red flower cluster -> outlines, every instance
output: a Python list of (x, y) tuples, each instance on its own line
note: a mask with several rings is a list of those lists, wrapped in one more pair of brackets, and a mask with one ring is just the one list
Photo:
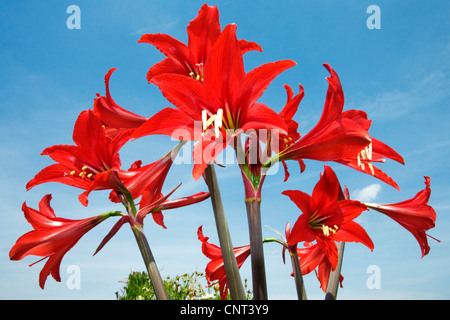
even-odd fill
[[(162, 158), (150, 164), (142, 166), (142, 162), (138, 160), (127, 170), (122, 169), (119, 151), (130, 140), (135, 129), (144, 123), (147, 119), (122, 108), (115, 103), (109, 91), (109, 80), (114, 68), (105, 75), (106, 97), (98, 95), (94, 102), (94, 108), (82, 111), (78, 117), (73, 130), (73, 140), (76, 145), (56, 145), (45, 149), (41, 154), (50, 156), (56, 163), (43, 168), (26, 186), (28, 190), (42, 183), (57, 182), (84, 190), (79, 196), (79, 200), (83, 206), (88, 206), (88, 195), (94, 190), (111, 190), (109, 198), (112, 202), (123, 202), (129, 214), (113, 214), (121, 217), (96, 251), (97, 253), (125, 222), (132, 226), (143, 223), (145, 217), (151, 212), (155, 222), (165, 228), (162, 211), (185, 206), (200, 202), (208, 198), (210, 193), (204, 192), (174, 200), (167, 200), (177, 187), (164, 197), (161, 191), (174, 159), (182, 145), (177, 146)], [(43, 289), (46, 278), (51, 274), (59, 282), (59, 266), (63, 257), (84, 234), (111, 215), (106, 214), (82, 220), (71, 220), (55, 217), (49, 203), (52, 196), (48, 195), (41, 200), (39, 211), (23, 206), (25, 216), (35, 230), (21, 237), (10, 251), (10, 258), (17, 261), (28, 255), (50, 257), (40, 275), (40, 285)], [(139, 210), (134, 209), (134, 203), (139, 197)]]
[[(109, 190), (109, 201), (125, 205), (126, 213), (116, 211), (85, 219), (73, 220), (56, 217), (50, 205), (51, 196), (47, 195), (41, 200), (38, 211), (23, 204), (24, 215), (34, 229), (18, 239), (10, 252), (10, 258), (14, 260), (33, 255), (49, 258), (41, 272), (39, 282), (42, 289), (49, 274), (59, 281), (59, 267), (63, 257), (85, 233), (111, 216), (121, 217), (98, 247), (97, 253), (125, 223), (141, 226), (146, 216), (152, 214), (154, 221), (165, 228), (162, 211), (197, 203), (209, 197), (209, 193), (204, 192), (174, 200), (167, 200), (178, 186), (166, 195), (162, 195), (162, 188), (175, 156), (186, 141), (193, 141), (193, 178), (199, 179), (209, 164), (213, 163), (226, 147), (234, 148), (237, 156), (242, 155), (240, 167), (244, 182), (247, 200), (260, 201), (262, 184), (267, 170), (277, 162), (282, 162), (285, 171), (284, 182), (289, 179), (287, 161), (297, 161), (302, 173), (306, 168), (304, 159), (338, 163), (370, 175), (398, 189), (397, 183), (375, 165), (389, 159), (404, 164), (404, 159), (390, 147), (369, 134), (371, 122), (363, 110), (344, 110), (344, 94), (339, 77), (329, 64), (323, 64), (330, 75), (326, 79), (328, 83), (324, 107), (320, 119), (313, 129), (304, 135), (299, 132), (299, 124), (294, 119), (305, 93), (301, 84), (297, 94), (286, 84), (287, 100), (283, 109), (278, 113), (258, 100), (276, 77), (296, 64), (293, 60), (282, 60), (264, 64), (249, 71), (245, 69), (243, 55), (250, 50), (263, 51), (257, 43), (237, 39), (235, 23), (221, 28), (217, 7), (203, 5), (195, 18), (187, 25), (188, 45), (166, 34), (145, 34), (138, 42), (152, 44), (167, 57), (149, 68), (147, 75), (148, 82), (157, 86), (165, 98), (175, 106), (163, 109), (150, 117), (140, 116), (119, 106), (112, 98), (109, 88), (110, 77), (116, 69), (111, 69), (105, 76), (106, 94), (95, 98), (93, 108), (80, 112), (73, 131), (74, 145), (54, 145), (41, 152), (56, 162), (42, 169), (26, 186), (28, 190), (46, 182), (57, 182), (84, 190), (78, 197), (83, 206), (88, 206), (88, 196), (92, 191)], [(392, 218), (414, 235), (420, 245), (423, 256), (429, 253), (426, 231), (434, 227), (436, 213), (428, 203), (430, 196), (430, 178), (425, 178), (426, 188), (409, 200), (394, 204), (365, 204), (350, 198), (330, 166), (326, 165), (311, 195), (299, 190), (287, 190), (283, 192), (302, 211), (292, 228), (287, 224), (283, 248), (299, 258), (300, 269), (304, 275), (316, 269), (322, 289), (326, 290), (330, 273), (338, 266), (337, 242), (358, 242), (373, 250), (375, 245), (362, 226), (355, 222), (356, 218), (369, 209), (378, 211)], [(124, 145), (131, 140), (155, 134), (170, 136), (181, 141), (174, 149), (154, 162), (144, 166), (139, 159), (127, 169), (123, 169), (119, 153)], [(208, 282), (218, 281), (222, 300), (227, 298), (228, 287), (221, 248), (210, 243), (199, 227), (198, 238), (202, 243), (202, 251), (211, 260), (205, 268)], [(239, 268), (252, 251), (250, 245), (234, 249)], [(243, 148), (240, 140), (243, 135), (248, 137)], [(300, 242), (305, 246), (298, 248)]]

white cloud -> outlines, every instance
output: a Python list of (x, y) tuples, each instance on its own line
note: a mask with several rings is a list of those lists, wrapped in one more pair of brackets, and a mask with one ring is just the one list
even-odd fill
[(378, 194), (381, 190), (381, 185), (379, 184), (372, 184), (362, 189), (354, 190), (356, 191), (352, 192), (351, 199), (357, 200), (363, 202), (371, 202), (375, 200)]

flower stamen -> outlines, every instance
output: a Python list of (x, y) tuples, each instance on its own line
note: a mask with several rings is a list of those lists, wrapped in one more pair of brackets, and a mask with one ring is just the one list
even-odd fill
[(332, 232), (333, 236), (337, 231), (339, 229), (337, 225), (335, 225), (332, 227), (330, 227), (326, 225), (322, 225), (322, 229), (323, 233), (326, 237), (329, 237)]
[(372, 158), (372, 142), (371, 140), (368, 146), (367, 146), (363, 149), (357, 154), (357, 164), (359, 168), (360, 166), (362, 170), (365, 170), (365, 165), (367, 164), (372, 175), (375, 175), (374, 169), (372, 163), (371, 164)]
[(196, 65), (197, 69), (196, 72), (193, 71), (189, 73), (189, 77), (190, 76), (194, 79), (198, 81), (204, 82), (203, 81), (204, 79), (203, 74), (204, 76), (203, 67), (203, 63), (197, 63)]
[(214, 123), (214, 127), (215, 137), (218, 138), (220, 134), (220, 129), (222, 128), (223, 124), (223, 109), (218, 109), (217, 114), (213, 114), (208, 120), (208, 115), (206, 110), (202, 110), (202, 129), (204, 133), (207, 131), (210, 126)]

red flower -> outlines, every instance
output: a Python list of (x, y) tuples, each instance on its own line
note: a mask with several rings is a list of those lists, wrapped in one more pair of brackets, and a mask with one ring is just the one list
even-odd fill
[[(386, 158), (388, 158), (398, 162), (404, 165), (404, 160), (397, 152), (387, 145), (380, 141), (372, 137), (369, 145), (362, 150), (357, 154), (349, 158), (343, 158), (340, 160), (336, 160), (336, 162), (343, 164), (362, 172), (369, 174), (399, 190), (397, 183), (394, 180), (381, 170), (373, 165), (373, 163), (384, 163)], [(371, 120), (368, 120), (365, 112), (358, 110), (348, 110), (342, 114), (343, 117), (359, 123), (368, 131), (371, 125)]]
[[(216, 6), (213, 7), (206, 4), (201, 7), (198, 13), (197, 17), (190, 22), (187, 28), (188, 42), (187, 46), (183, 43), (166, 34), (144, 34), (138, 42), (140, 43), (148, 43), (153, 45), (163, 53), (167, 58), (151, 67), (147, 74), (148, 81), (151, 82), (154, 76), (166, 73), (171, 73), (187, 75), (199, 80), (203, 77), (203, 67), (211, 51), (214, 44), (221, 34), (221, 27), (219, 21), (219, 13)], [(261, 51), (260, 46), (255, 43), (241, 40), (237, 42), (242, 54), (248, 51), (253, 50)]]
[[(297, 253), (300, 259), (299, 261), (301, 270), (303, 275), (309, 274), (310, 272), (315, 271), (317, 277), (320, 283), (320, 287), (325, 293), (327, 290), (330, 274), (332, 270), (332, 265), (329, 261), (326, 254), (322, 250), (318, 244), (305, 243), (305, 248), (301, 248), (297, 249)], [(344, 276), (340, 275), (340, 284), (342, 288), (343, 277)]]
[(50, 205), (51, 195), (45, 195), (39, 203), (39, 211), (29, 207), (24, 203), (22, 207), (25, 217), (34, 229), (20, 237), (10, 251), (9, 254), (11, 260), (20, 260), (29, 255), (40, 256), (45, 258), (49, 258), (40, 273), (39, 282), (40, 286), (43, 290), (47, 277), (51, 274), (56, 281), (61, 281), (59, 268), (64, 255), (76, 244), (83, 235), (103, 221), (113, 215), (121, 215), (117, 212), (113, 212), (81, 220), (72, 220), (56, 217), (53, 210)]
[[(148, 165), (141, 166), (141, 161), (136, 161), (128, 171), (119, 171), (118, 176), (124, 181), (123, 185), (130, 194), (133, 199), (141, 198), (139, 202), (139, 211), (136, 217), (136, 223), (143, 224), (143, 221), (147, 214), (151, 212), (155, 222), (165, 228), (163, 217), (161, 210), (176, 208), (196, 203), (204, 200), (209, 197), (209, 193), (202, 192), (176, 200), (166, 200), (178, 187), (177, 187), (165, 196), (163, 196), (162, 191), (163, 186), (168, 173), (173, 163), (174, 158), (182, 147), (184, 143), (180, 143), (162, 158)], [(110, 200), (114, 202), (120, 202), (121, 200), (115, 192), (110, 193)]]
[[(198, 234), (198, 238), (202, 243), (202, 251), (211, 261), (207, 265), (206, 270), (205, 270), (208, 283), (218, 280), (220, 291), (220, 295), (222, 300), (227, 300), (228, 287), (225, 270), (224, 264), (221, 251), (221, 248), (215, 245), (208, 242), (209, 237), (204, 237), (202, 230), (202, 226), (199, 226), (197, 234)], [(250, 254), (250, 244), (245, 246), (237, 247), (233, 249), (236, 257), (238, 268), (240, 268)]]
[(321, 118), (314, 128), (306, 135), (296, 141), (293, 135), (286, 137), (286, 141), (282, 144), (283, 148), (278, 156), (280, 161), (295, 160), (300, 161), (301, 171), (305, 170), (304, 165), (300, 160), (309, 159), (321, 161), (335, 161), (371, 175), (397, 188), (397, 184), (381, 170), (373, 166), (372, 162), (384, 162), (383, 158), (389, 158), (404, 164), (402, 157), (387, 145), (370, 136), (368, 131), (372, 122), (367, 117), (365, 112), (357, 110), (350, 110), (343, 112), (344, 102), (344, 96), (341, 84), (337, 74), (328, 64), (323, 64), (332, 75), (326, 79), (329, 83), (325, 104)]
[(422, 254), (422, 258), (431, 251), (428, 244), (426, 231), (434, 227), (436, 219), (436, 213), (432, 207), (428, 205), (431, 192), (430, 185), (430, 177), (425, 177), (426, 188), (417, 193), (414, 198), (397, 203), (391, 204), (376, 204), (368, 203), (364, 204), (369, 208), (381, 212), (394, 220), (410, 232), (411, 232), (418, 242), (420, 246)]
[(239, 44), (236, 38), (236, 25), (228, 25), (223, 31), (215, 43), (204, 65), (202, 82), (179, 74), (164, 74), (153, 77), (151, 81), (159, 87), (165, 97), (179, 109), (167, 108), (162, 110), (151, 118), (134, 132), (133, 138), (151, 134), (162, 134), (169, 135), (176, 139), (180, 139), (180, 130), (184, 130), (187, 135), (183, 139), (200, 142), (194, 145), (194, 178), (198, 180), (208, 163), (214, 161), (217, 156), (230, 142), (239, 133), (251, 129), (280, 129), (286, 132), (286, 126), (276, 113), (264, 104), (256, 102), (273, 79), (283, 71), (296, 64), (292, 61), (288, 60), (265, 64), (246, 73)]
[(328, 64), (323, 64), (332, 75), (326, 79), (329, 83), (325, 105), (322, 115), (318, 123), (311, 131), (296, 142), (292, 142), (290, 147), (281, 152), (280, 160), (299, 159), (312, 159), (322, 161), (334, 161), (349, 157), (357, 154), (370, 143), (370, 137), (366, 129), (358, 123), (342, 116), (342, 111), (344, 103), (344, 98), (342, 88), (338, 76)]
[(110, 93), (109, 86), (109, 81), (112, 74), (117, 68), (112, 68), (105, 76), (106, 95), (104, 97), (97, 93), (97, 97), (94, 101), (94, 110), (95, 114), (101, 121), (109, 136), (112, 137), (125, 130), (130, 130), (136, 128), (145, 122), (148, 118), (137, 115), (121, 107), (114, 101)]
[[(83, 189), (88, 191), (106, 189), (123, 190), (123, 186), (115, 173), (120, 170), (121, 162), (119, 156), (119, 151), (123, 144), (127, 142), (129, 138), (129, 134), (120, 134), (111, 139), (107, 135), (100, 121), (94, 114), (93, 110), (86, 110), (81, 112), (75, 124), (73, 134), (73, 139), (76, 145), (56, 145), (45, 149), (41, 155), (48, 155), (58, 163), (49, 166), (40, 171), (26, 186), (28, 190), (39, 184), (50, 182), (57, 182)], [(83, 205), (87, 205), (87, 192), (80, 195), (80, 200)]]
[(303, 192), (295, 190), (288, 190), (281, 193), (287, 195), (297, 206), (302, 212), (293, 227), (288, 240), (288, 246), (294, 246), (300, 241), (311, 242), (316, 240), (322, 251), (324, 251), (333, 268), (336, 267), (338, 255), (337, 248), (335, 241), (356, 242), (360, 242), (364, 244), (372, 250), (374, 247), (371, 240), (363, 228), (353, 220), (367, 209), (365, 205), (357, 201), (349, 200), (341, 200), (341, 188), (338, 179), (333, 171), (330, 167), (326, 166), (324, 172), (315, 187), (311, 196)]

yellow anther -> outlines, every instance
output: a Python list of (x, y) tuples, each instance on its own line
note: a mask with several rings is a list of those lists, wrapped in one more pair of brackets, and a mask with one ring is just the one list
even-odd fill
[(76, 172), (75, 171), (71, 171), (70, 174), (71, 175), (73, 176)]
[(88, 167), (87, 166), (83, 166), (82, 169), (82, 171), (85, 171)]
[(332, 227), (330, 227), (326, 225), (322, 225), (322, 230), (324, 235), (328, 237), (329, 235), (330, 237), (330, 232), (334, 234), (337, 232), (338, 228), (337, 224)]
[(194, 79), (200, 81), (200, 80), (204, 81), (203, 80), (200, 75), (197, 74), (193, 72), (190, 72), (189, 75)]
[(90, 172), (87, 176), (87, 178), (91, 179), (89, 178), (91, 178), (93, 174), (91, 173)]

